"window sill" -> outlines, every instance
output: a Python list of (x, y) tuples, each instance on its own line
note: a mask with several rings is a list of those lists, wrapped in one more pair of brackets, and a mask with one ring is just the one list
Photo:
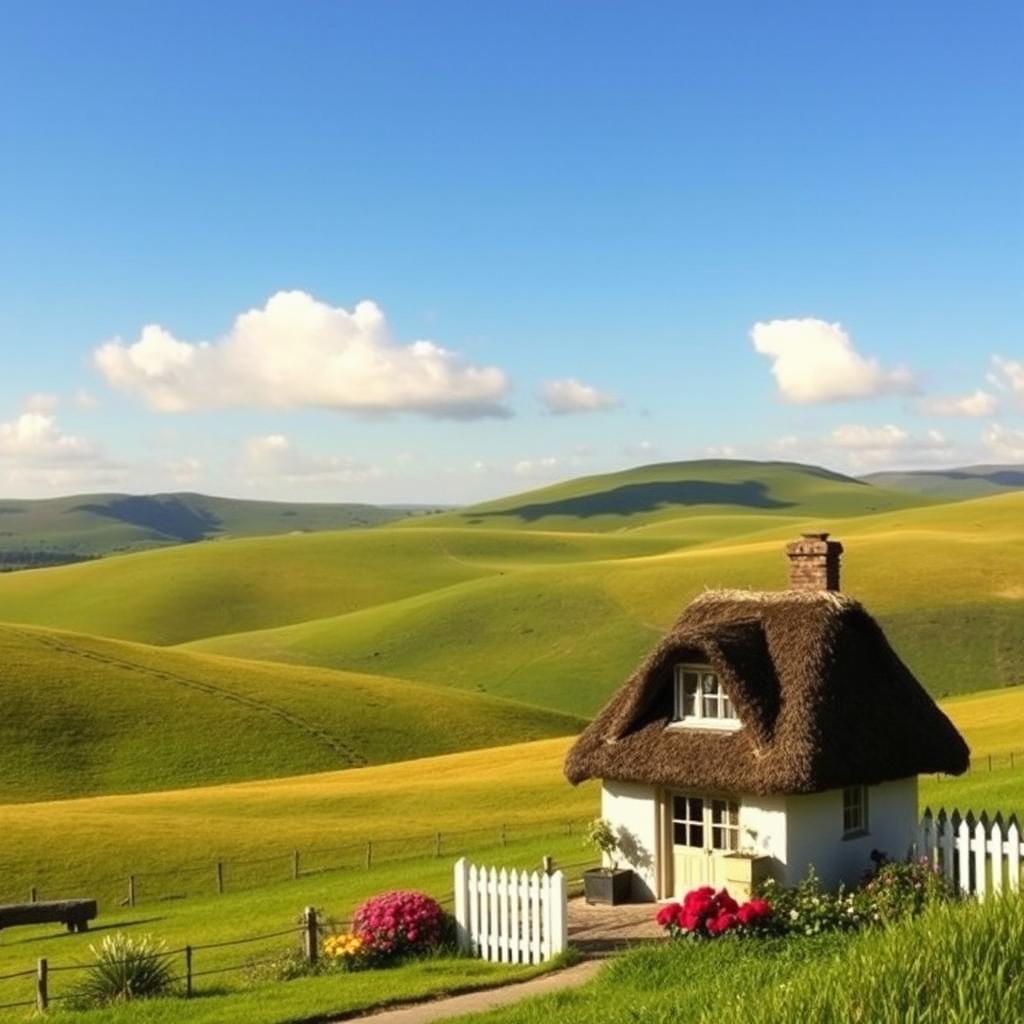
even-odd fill
[(867, 828), (859, 828), (842, 834), (842, 841), (847, 841), (860, 839), (870, 835), (870, 830)]
[(742, 728), (742, 722), (735, 720), (724, 720), (680, 719), (667, 722), (666, 728), (675, 731), (695, 730), (725, 732), (735, 732)]

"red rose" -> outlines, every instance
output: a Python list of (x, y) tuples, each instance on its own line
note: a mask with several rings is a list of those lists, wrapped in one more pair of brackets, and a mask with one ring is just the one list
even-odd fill
[(679, 903), (670, 903), (661, 908), (656, 915), (656, 921), (659, 926), (663, 927), (667, 927), (675, 923), (681, 912), (682, 908)]

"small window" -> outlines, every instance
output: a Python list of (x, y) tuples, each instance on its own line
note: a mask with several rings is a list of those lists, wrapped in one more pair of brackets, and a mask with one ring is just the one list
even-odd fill
[(868, 815), (867, 788), (863, 786), (854, 786), (843, 789), (843, 835), (848, 836), (862, 834), (868, 832)]
[(737, 851), (739, 846), (739, 806), (737, 802), (721, 799), (713, 799), (711, 803), (711, 819), (712, 849), (726, 851)]
[(732, 852), (739, 848), (739, 803), (733, 800), (679, 795), (672, 797), (672, 836), (674, 845), (697, 849)]
[(706, 724), (713, 727), (734, 728), (740, 725), (732, 701), (725, 692), (717, 674), (707, 666), (680, 665), (676, 667), (675, 680), (675, 700), (674, 717), (676, 721), (691, 724)]

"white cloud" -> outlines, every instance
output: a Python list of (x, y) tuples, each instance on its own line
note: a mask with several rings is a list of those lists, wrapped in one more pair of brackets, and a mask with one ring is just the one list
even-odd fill
[(38, 392), (28, 396), (23, 403), (23, 409), (27, 412), (48, 414), (56, 411), (60, 404), (60, 399), (58, 395), (48, 392)]
[(908, 372), (902, 369), (885, 370), (875, 358), (862, 356), (856, 351), (849, 336), (839, 323), (829, 323), (820, 319), (804, 318), (755, 323), (750, 332), (754, 350), (772, 360), (772, 370), (782, 399), (799, 405), (878, 396), (887, 393), (911, 391), (913, 382)]
[(362, 482), (379, 476), (380, 472), (375, 467), (344, 456), (311, 454), (296, 448), (288, 438), (279, 433), (249, 439), (244, 445), (241, 464), (242, 475), (251, 481), (281, 480), (294, 482), (314, 480), (343, 483)]
[(176, 484), (183, 485), (193, 484), (203, 478), (205, 468), (203, 462), (195, 457), (187, 456), (167, 461), (164, 467)]
[(84, 438), (62, 432), (52, 414), (35, 411), (26, 411), (17, 416), (14, 420), (0, 424), (0, 459), (15, 460), (24, 464), (63, 464), (95, 461), (100, 458), (100, 452), (92, 442)]
[(522, 459), (513, 464), (513, 471), (517, 476), (538, 479), (548, 479), (566, 475), (569, 471), (570, 461), (554, 456), (548, 456), (531, 459)]
[(468, 418), (509, 414), (502, 402), (509, 388), (505, 373), (497, 367), (476, 366), (431, 341), (420, 340), (404, 346), (393, 341), (382, 310), (372, 301), (359, 302), (352, 311), (326, 305), (303, 291), (282, 291), (272, 295), (263, 308), (239, 314), (227, 336), (216, 342), (184, 343), (158, 324), (145, 326), (135, 344), (127, 345), (116, 338), (97, 349), (93, 360), (112, 387), (142, 397), (152, 408), (166, 412), (225, 407), (291, 408), (314, 407), (362, 412), (410, 411), (438, 417)]
[(1011, 393), (1019, 400), (1024, 401), (1024, 361), (1009, 359), (996, 355), (992, 357), (993, 370), (988, 376), (989, 382), (1002, 391)]
[(1000, 461), (1011, 462), (1024, 462), (1024, 430), (1007, 428), (999, 424), (992, 424), (982, 436), (982, 440), (987, 449)]
[(101, 403), (97, 397), (90, 392), (84, 389), (78, 389), (73, 396), (73, 403), (80, 411), (91, 412), (99, 408)]
[(921, 410), (929, 415), (979, 417), (991, 415), (998, 408), (998, 401), (995, 396), (979, 388), (972, 393), (961, 396), (936, 397), (925, 399), (920, 403)]
[(861, 467), (890, 464), (900, 461), (933, 462), (950, 458), (955, 452), (954, 446), (940, 430), (930, 429), (922, 434), (915, 435), (900, 427), (891, 424), (875, 427), (853, 424), (846, 424), (833, 430), (827, 440), (827, 446), (845, 453), (851, 465)]
[(598, 411), (616, 407), (621, 404), (618, 397), (610, 393), (603, 392), (574, 378), (548, 380), (542, 386), (542, 400), (548, 411), (557, 415)]

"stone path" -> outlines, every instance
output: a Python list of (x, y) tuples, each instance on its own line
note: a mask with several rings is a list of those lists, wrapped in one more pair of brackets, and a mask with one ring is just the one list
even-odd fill
[(591, 979), (602, 966), (602, 961), (613, 953), (634, 945), (661, 940), (663, 933), (654, 922), (656, 904), (643, 904), (614, 907), (590, 906), (581, 899), (572, 899), (568, 905), (569, 940), (587, 959), (577, 965), (523, 982), (385, 1010), (349, 1020), (349, 1024), (431, 1024), (467, 1014), (477, 1013), (510, 1005), (526, 998), (577, 987)]

